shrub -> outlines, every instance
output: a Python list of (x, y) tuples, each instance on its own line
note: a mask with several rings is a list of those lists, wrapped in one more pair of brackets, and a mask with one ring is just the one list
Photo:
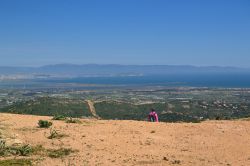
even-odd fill
[(51, 128), (50, 133), (50, 135), (46, 138), (51, 139), (58, 138), (58, 139), (63, 137), (67, 135), (59, 133), (57, 131), (53, 129), (53, 131)]
[(43, 152), (47, 151), (46, 150), (42, 145), (39, 145), (32, 147), (32, 154), (36, 155), (40, 155), (44, 153)]
[(4, 140), (0, 140), (0, 156), (5, 156), (7, 154), (6, 147), (6, 141)]
[(50, 128), (48, 127), (52, 126), (52, 122), (50, 122), (46, 120), (39, 120), (38, 125), (40, 128)]
[(216, 116), (215, 120), (221, 120), (222, 118), (220, 116)]
[(195, 118), (190, 121), (193, 123), (201, 123), (203, 121), (201, 119), (197, 119)]
[(70, 153), (75, 152), (74, 150), (67, 148), (59, 148), (61, 149), (49, 150), (48, 151), (48, 156), (52, 158), (61, 158), (65, 156), (70, 155)]
[(10, 148), (15, 152), (15, 155), (23, 156), (27, 156), (31, 154), (32, 152), (32, 147), (29, 145), (25, 145), (18, 147), (14, 147)]
[(27, 156), (31, 154), (32, 152), (32, 147), (30, 145), (16, 146), (6, 146), (6, 144), (4, 140), (1, 140), (0, 143), (0, 156), (16, 155), (19, 156)]
[(54, 120), (65, 120), (67, 118), (65, 116), (61, 115), (56, 115), (51, 119)]
[(180, 164), (182, 162), (179, 160), (176, 160), (172, 161), (172, 164)]
[(66, 123), (80, 123), (82, 122), (78, 119), (76, 119), (70, 118), (66, 120)]
[(30, 166), (32, 165), (32, 161), (28, 159), (9, 159), (5, 160), (1, 160), (0, 163), (1, 166)]

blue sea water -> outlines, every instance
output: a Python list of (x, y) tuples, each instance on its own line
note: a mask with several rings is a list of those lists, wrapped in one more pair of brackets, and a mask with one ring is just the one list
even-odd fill
[(69, 79), (54, 80), (50, 80), (51, 82), (62, 83), (74, 83), (91, 84), (95, 84), (118, 85), (136, 85), (140, 86), (147, 85), (172, 86), (181, 86), (204, 87), (209, 87), (232, 88), (250, 88), (250, 74), (223, 74), (211, 75), (207, 74), (205, 75), (162, 75), (140, 76), (126, 76), (120, 77), (122, 76), (116, 77), (85, 77)]
[(125, 76), (103, 77), (85, 77), (61, 79), (56, 79), (34, 80), (27, 80), (15, 82), (0, 82), (0, 88), (12, 88), (10, 87), (19, 88), (30, 87), (34, 88), (39, 87), (57, 87), (58, 84), (66, 84), (70, 83), (79, 84), (88, 84), (105, 85), (140, 86), (157, 86), (180, 87), (198, 87), (221, 88), (250, 88), (250, 73), (241, 74), (208, 74), (202, 75), (198, 74), (168, 75), (159, 75), (137, 76)]

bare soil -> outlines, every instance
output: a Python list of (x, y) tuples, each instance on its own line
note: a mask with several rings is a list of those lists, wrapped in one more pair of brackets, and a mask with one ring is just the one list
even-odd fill
[(95, 110), (94, 103), (90, 100), (86, 100), (86, 102), (88, 106), (89, 110), (93, 117), (98, 118), (96, 119), (101, 119), (97, 114)]
[[(109, 166), (116, 165), (162, 165), (205, 166), (218, 165), (233, 166), (250, 165), (250, 121), (246, 120), (224, 121), (208, 121), (200, 123), (154, 123), (139, 121), (98, 120), (94, 119), (83, 119), (81, 124), (69, 124), (62, 121), (53, 121), (52, 128), (63, 134), (68, 135), (59, 139), (49, 139), (47, 138), (50, 133), (50, 129), (42, 129), (37, 127), (38, 119), (51, 120), (51, 117), (26, 115), (6, 114), (0, 114), (0, 129), (3, 138), (7, 139), (9, 144), (15, 143), (28, 144), (32, 146), (41, 145), (45, 148), (49, 149), (70, 148), (77, 151), (65, 157), (55, 159), (45, 156), (33, 156), (27, 157), (36, 160), (35, 165), (63, 166), (68, 165), (84, 166), (85, 165), (105, 165)], [(0, 156), (0, 160), (7, 159)]]

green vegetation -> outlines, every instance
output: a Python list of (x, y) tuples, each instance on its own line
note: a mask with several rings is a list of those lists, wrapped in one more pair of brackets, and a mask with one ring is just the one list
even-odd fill
[(197, 123), (203, 120), (209, 119), (216, 120), (214, 119), (221, 120), (226, 120), (238, 118), (244, 118), (249, 117), (250, 113), (250, 109), (245, 109), (249, 107), (248, 105), (238, 104), (230, 104), (223, 102), (214, 102), (214, 101), (203, 103), (205, 102), (194, 100), (181, 101), (175, 100), (171, 101), (151, 104), (134, 105), (130, 103), (105, 101), (101, 102), (95, 104), (96, 111), (99, 116), (104, 119), (110, 119), (131, 120), (129, 119), (136, 120), (147, 120), (147, 116), (151, 108), (154, 108), (157, 112), (159, 116), (159, 121), (170, 122), (190, 122)]
[(52, 120), (66, 120), (66, 117), (63, 115), (57, 115), (53, 117)]
[(7, 156), (11, 155), (20, 156), (27, 156), (31, 154), (32, 152), (32, 147), (30, 145), (14, 146), (7, 146), (5, 141), (3, 140), (1, 140), (0, 143), (0, 156)]
[(172, 164), (181, 164), (181, 161), (179, 160), (176, 160), (172, 161)]
[[(4, 97), (1, 98), (0, 108), (0, 112), (5, 112), (22, 114), (43, 115), (47, 115), (54, 116), (53, 120), (64, 120), (69, 123), (78, 123), (73, 119), (68, 119), (65, 117), (79, 118), (92, 116), (85, 101), (86, 99), (90, 99), (95, 102), (94, 106), (97, 114), (101, 119), (139, 120), (147, 120), (147, 116), (151, 108), (154, 108), (157, 112), (159, 116), (159, 120), (163, 122), (188, 122), (199, 123), (199, 122), (207, 119), (214, 120), (226, 120), (244, 118), (250, 117), (250, 89), (234, 89), (212, 88), (191, 88), (187, 87), (177, 88), (166, 88), (160, 89), (156, 87), (144, 88), (146, 89), (136, 87), (135, 89), (106, 89), (85, 91), (79, 90), (58, 90), (52, 91), (30, 90), (29, 92), (20, 90), (2, 90)], [(39, 91), (39, 93), (34, 92)]]
[[(51, 149), (46, 149), (40, 145), (39, 146), (35, 146), (33, 147), (29, 145), (15, 146), (7, 146), (5, 141), (1, 139), (0, 144), (0, 157), (15, 156), (28, 156), (32, 155), (47, 156), (53, 158), (62, 158), (71, 154), (72, 153), (76, 152), (76, 150), (73, 150), (69, 148)], [(11, 165), (18, 165), (25, 166), (32, 165), (32, 164), (31, 160), (23, 159), (10, 159), (8, 160), (0, 160), (0, 165), (8, 166)], [(53, 133), (51, 137), (51, 139), (60, 137), (52, 132)]]
[(150, 110), (152, 108), (156, 109), (158, 113), (160, 121), (173, 122), (181, 121), (188, 122), (198, 122), (199, 118), (197, 117), (189, 116), (188, 112), (184, 112), (184, 110), (180, 114), (177, 109), (176, 112), (166, 112), (167, 108), (167, 104), (165, 103), (144, 104), (142, 105), (135, 105), (128, 103), (124, 103), (118, 102), (120, 103), (114, 102), (101, 102), (96, 104), (95, 105), (96, 111), (99, 116), (104, 119), (108, 119), (133, 120), (147, 120), (147, 117)]
[(17, 151), (15, 153), (17, 154), (15, 155), (26, 156), (27, 156), (31, 154), (32, 153), (32, 149), (30, 145), (22, 145), (24, 146), (16, 147), (12, 147), (12, 151)]
[(38, 146), (33, 146), (32, 149), (32, 154), (36, 155), (40, 155), (44, 154), (45, 151), (46, 153), (46, 149), (41, 145), (36, 145)]
[(66, 123), (78, 123), (78, 124), (82, 123), (79, 119), (75, 119), (70, 117), (70, 118), (66, 120)]
[(32, 166), (32, 161), (28, 159), (8, 159), (6, 160), (0, 160), (0, 165), (3, 166)]
[(38, 124), (39, 128), (50, 128), (48, 127), (52, 126), (52, 122), (50, 122), (46, 120), (39, 120)]
[(61, 148), (59, 149), (53, 149), (47, 150), (48, 154), (49, 157), (54, 158), (61, 158), (65, 156), (67, 156), (76, 151), (69, 148)]
[(48, 139), (58, 139), (62, 138), (66, 136), (65, 134), (57, 133), (59, 132), (53, 129), (50, 130), (50, 136), (49, 134)]
[(4, 140), (0, 140), (0, 156), (4, 156), (8, 154), (7, 147), (6, 146), (6, 142)]
[(31, 100), (22, 102), (15, 103), (14, 105), (13, 105), (5, 107), (1, 109), (0, 108), (0, 112), (4, 112), (22, 114), (40, 115), (44, 116), (48, 116), (61, 115), (69, 117), (74, 117), (91, 116), (91, 115), (88, 110), (88, 108), (85, 102), (81, 100), (77, 99), (67, 99), (63, 98), (47, 97), (42, 97)]

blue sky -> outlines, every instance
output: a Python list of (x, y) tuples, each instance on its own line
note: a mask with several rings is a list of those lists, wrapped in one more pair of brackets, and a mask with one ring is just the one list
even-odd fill
[(158, 64), (181, 65), (212, 66), (210, 65), (229, 66), (250, 67), (250, 0), (71, 0), (0, 0), (0, 66), (39, 66), (47, 64), (69, 63), (78, 64), (94, 63), (101, 64)]

